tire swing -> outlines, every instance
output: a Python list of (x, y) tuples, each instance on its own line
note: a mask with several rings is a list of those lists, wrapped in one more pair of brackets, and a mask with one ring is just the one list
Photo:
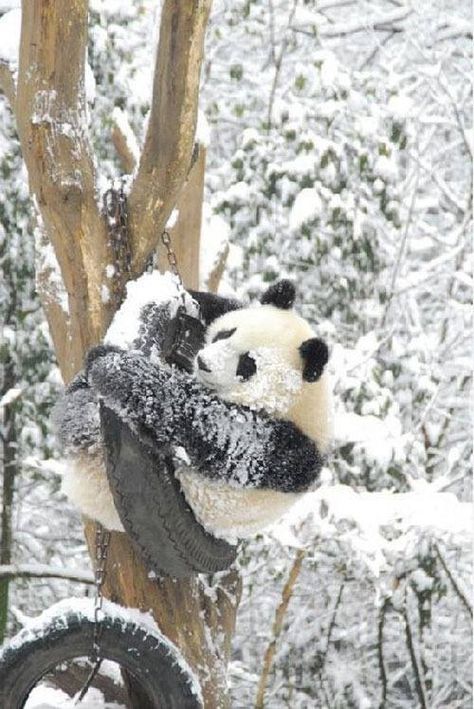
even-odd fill
[[(198, 709), (202, 707), (202, 700), (198, 684), (191, 670), (174, 645), (156, 629), (134, 620), (126, 615), (126, 609), (109, 602), (104, 602), (104, 611), (98, 625), (94, 619), (94, 606), (89, 599), (67, 599), (50, 608), (31, 625), (20, 632), (0, 653), (0, 708), (5, 709), (22, 709), (35, 686), (63, 662), (89, 656), (98, 630), (100, 634), (100, 661), (109, 660), (117, 663), (132, 678), (134, 689), (140, 697), (140, 709)], [(79, 707), (83, 694), (75, 700)]]
[[(106, 470), (116, 509), (125, 530), (149, 570), (160, 576), (183, 578), (201, 573), (210, 574), (227, 569), (236, 559), (237, 547), (208, 533), (198, 521), (185, 498), (175, 473), (175, 463), (171, 454), (158, 450), (152, 442), (148, 443), (138, 438), (126, 423), (102, 403), (100, 408), (101, 428), (105, 451)], [(163, 342), (163, 357), (168, 362), (192, 374), (194, 358), (203, 344), (205, 328), (199, 318), (191, 315), (187, 311), (184, 286), (178, 269), (176, 256), (171, 247), (170, 235), (165, 230), (161, 237), (168, 256), (169, 266), (178, 281), (182, 302), (176, 314), (168, 323)]]
[(202, 573), (210, 574), (228, 568), (236, 558), (237, 547), (209, 534), (196, 519), (181, 490), (179, 481), (175, 475), (175, 463), (170, 455), (160, 456), (151, 443), (147, 444), (138, 438), (124, 422), (110, 409), (101, 404), (101, 426), (106, 454), (106, 469), (116, 508), (125, 530), (148, 569), (160, 576), (183, 578)]

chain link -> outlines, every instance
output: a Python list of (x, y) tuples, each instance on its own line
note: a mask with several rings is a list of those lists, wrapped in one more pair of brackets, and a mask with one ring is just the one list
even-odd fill
[(180, 274), (178, 264), (177, 257), (171, 245), (171, 237), (168, 231), (164, 230), (162, 233), (161, 238), (162, 242), (165, 247), (167, 253), (167, 257), (170, 269), (177, 278), (180, 286), (184, 288), (183, 282)]
[(123, 179), (118, 187), (113, 187), (107, 190), (103, 196), (103, 206), (104, 212), (107, 218), (116, 265), (117, 269), (123, 269), (127, 275), (130, 275), (131, 269), (131, 255), (130, 244), (128, 234), (128, 220), (127, 199)]
[(105, 577), (107, 559), (110, 540), (110, 532), (102, 527), (100, 523), (96, 523), (95, 550), (95, 572), (94, 577), (95, 587), (93, 640), (90, 658), (93, 665), (89, 674), (74, 704), (80, 703), (86, 694), (99, 670), (103, 659), (100, 655), (100, 639), (102, 628), (101, 624), (103, 600), (102, 588)]

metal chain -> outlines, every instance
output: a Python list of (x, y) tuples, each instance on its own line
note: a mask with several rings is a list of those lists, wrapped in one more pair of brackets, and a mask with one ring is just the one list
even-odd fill
[(171, 237), (168, 231), (165, 229), (162, 233), (161, 238), (162, 242), (165, 247), (167, 253), (167, 257), (171, 272), (177, 277), (180, 287), (184, 288), (183, 282), (179, 271), (177, 257), (171, 245)]
[(92, 647), (90, 658), (93, 665), (89, 674), (74, 704), (80, 703), (86, 694), (99, 670), (103, 659), (100, 654), (100, 638), (102, 629), (101, 622), (103, 599), (102, 588), (105, 576), (109, 545), (110, 541), (110, 532), (102, 527), (101, 523), (97, 523), (96, 527), (95, 548), (95, 571), (94, 578), (95, 588), (94, 611), (94, 622)]
[(171, 235), (166, 229), (162, 232), (161, 239), (167, 253), (167, 257), (170, 269), (177, 279), (178, 280), (180, 295), (182, 302), (182, 306), (186, 311), (186, 292), (182, 278), (179, 269), (177, 257), (171, 245)]
[(125, 192), (123, 179), (121, 180), (119, 188), (113, 187), (107, 190), (103, 196), (103, 209), (108, 221), (110, 233), (112, 237), (111, 241), (114, 252), (116, 267), (120, 269), (124, 269), (126, 274), (129, 275), (131, 271), (131, 255), (130, 244), (128, 236), (128, 222), (127, 197)]

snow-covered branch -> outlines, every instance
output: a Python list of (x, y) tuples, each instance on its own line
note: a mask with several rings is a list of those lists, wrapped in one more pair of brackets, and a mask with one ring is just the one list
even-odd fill
[[(405, 20), (412, 12), (411, 8), (404, 6), (375, 18), (357, 19), (345, 22), (335, 23), (325, 22), (317, 26), (317, 36), (320, 38), (336, 38), (355, 34), (360, 32), (381, 31), (401, 31), (402, 29), (399, 23)], [(293, 26), (294, 31), (314, 36), (314, 32), (307, 32), (303, 27)]]
[(55, 567), (43, 564), (10, 564), (0, 566), (0, 579), (29, 578), (53, 578), (64, 579), (93, 585), (94, 581), (93, 575), (90, 571), (84, 570), (65, 569), (61, 567)]
[(88, 135), (84, 84), (88, 21), (88, 1), (84, 0), (72, 3), (51, 3), (46, 0), (23, 2), (19, 63), (16, 116), (22, 151), (29, 175), (29, 183), (42, 217), (42, 222), (54, 249), (69, 297), (71, 327), (74, 333), (73, 342), (64, 337), (63, 348), (58, 353), (61, 364), (71, 374), (81, 366), (83, 351), (99, 340), (105, 328), (107, 313), (101, 299), (101, 287), (104, 277), (104, 264), (111, 262), (111, 246), (105, 221), (102, 217), (96, 199), (95, 167)]
[(124, 172), (131, 174), (134, 170), (139, 161), (140, 151), (137, 139), (132, 129), (125, 113), (120, 108), (115, 107), (112, 113), (112, 127), (111, 138), (121, 162)]

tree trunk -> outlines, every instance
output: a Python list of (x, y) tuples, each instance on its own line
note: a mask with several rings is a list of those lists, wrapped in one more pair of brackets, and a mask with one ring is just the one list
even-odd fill
[[(32, 193), (39, 208), (44, 242), (54, 246), (69, 306), (66, 310), (52, 287), (51, 272), (38, 273), (38, 280), (61, 371), (66, 382), (81, 368), (86, 351), (101, 340), (120, 301), (127, 278), (140, 276), (149, 257), (156, 248), (172, 209), (179, 203), (180, 217), (171, 234), (185, 284), (196, 287), (199, 279), (199, 242), (205, 157), (203, 149), (192, 164), (203, 41), (212, 0), (164, 0), (161, 13), (160, 38), (155, 69), (151, 112), (144, 146), (128, 198), (128, 258), (126, 263), (97, 203), (95, 164), (85, 122), (84, 69), (86, 52), (88, 0), (66, 0), (60, 3), (49, 0), (23, 0), (18, 86), (12, 84), (14, 74), (1, 65), (0, 84), (12, 102)], [(240, 578), (235, 570), (210, 580), (203, 577), (177, 581), (169, 578), (152, 580), (125, 534), (112, 533), (103, 595), (118, 603), (152, 613), (162, 631), (177, 644), (201, 681), (206, 708), (228, 706), (225, 674), (240, 596)], [(91, 554), (94, 558), (95, 524), (86, 520), (85, 532)], [(101, 295), (105, 287), (114, 296), (106, 303)], [(114, 276), (110, 276), (109, 264), (115, 265)]]
[[(2, 426), (3, 431), (1, 437), (2, 449), (1, 460), (3, 471), (2, 499), (0, 539), (0, 565), (9, 565), (12, 560), (12, 519), (14, 487), (17, 470), (15, 415), (15, 403), (4, 406)], [(10, 578), (0, 579), (0, 646), (3, 642), (5, 637), (8, 615)], [(14, 381), (13, 372), (13, 362), (9, 356), (4, 364), (4, 385), (0, 394), (0, 400)]]

